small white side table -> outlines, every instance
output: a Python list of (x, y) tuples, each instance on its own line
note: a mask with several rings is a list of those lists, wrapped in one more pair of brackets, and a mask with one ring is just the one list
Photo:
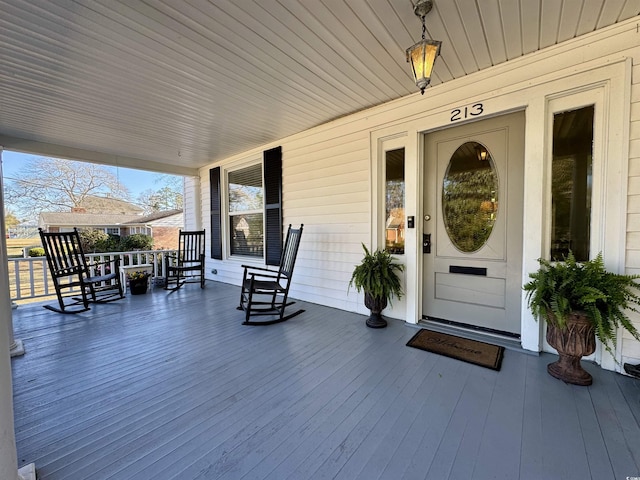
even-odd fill
[[(121, 283), (123, 287), (123, 293), (127, 294), (126, 293), (127, 287), (127, 274), (131, 272), (142, 271), (147, 272), (151, 277), (153, 274), (153, 265), (149, 264), (138, 264), (140, 265), (135, 265), (121, 266), (120, 269), (121, 279)], [(151, 284), (151, 280), (148, 284), (150, 290)]]

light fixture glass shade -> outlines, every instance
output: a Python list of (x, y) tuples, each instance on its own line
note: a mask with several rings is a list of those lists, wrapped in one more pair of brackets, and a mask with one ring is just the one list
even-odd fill
[(415, 83), (420, 89), (422, 94), (424, 94), (424, 90), (429, 83), (435, 60), (440, 52), (441, 41), (424, 39), (407, 49), (406, 54), (408, 63), (410, 61)]
[(487, 151), (485, 147), (480, 144), (476, 144), (475, 148), (476, 154), (477, 157), (479, 161), (485, 161), (487, 160), (489, 156), (489, 152)]

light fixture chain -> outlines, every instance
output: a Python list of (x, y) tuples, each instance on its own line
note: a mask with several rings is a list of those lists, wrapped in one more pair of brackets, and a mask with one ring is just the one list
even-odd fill
[(422, 23), (422, 40), (425, 40), (426, 36), (426, 29), (425, 20), (425, 16), (423, 16), (421, 17)]

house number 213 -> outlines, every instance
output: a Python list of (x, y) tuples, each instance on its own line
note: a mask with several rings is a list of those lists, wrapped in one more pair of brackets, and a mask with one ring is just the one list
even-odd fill
[(478, 116), (484, 114), (484, 107), (482, 103), (477, 103), (470, 106), (467, 106), (454, 109), (451, 112), (451, 116), (450, 121), (454, 122), (466, 119), (470, 117)]

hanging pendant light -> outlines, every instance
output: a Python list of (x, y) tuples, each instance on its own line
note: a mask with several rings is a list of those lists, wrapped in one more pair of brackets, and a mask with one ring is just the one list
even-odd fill
[(426, 35), (425, 16), (431, 11), (433, 4), (433, 0), (417, 0), (414, 9), (414, 13), (422, 20), (422, 40), (406, 50), (407, 63), (410, 61), (415, 83), (420, 89), (423, 95), (425, 88), (429, 85), (431, 75), (436, 58), (440, 53), (441, 41), (426, 39)]
[(488, 160), (489, 154), (485, 147), (480, 144), (476, 144), (475, 146), (475, 150), (477, 158), (480, 161), (484, 161)]

